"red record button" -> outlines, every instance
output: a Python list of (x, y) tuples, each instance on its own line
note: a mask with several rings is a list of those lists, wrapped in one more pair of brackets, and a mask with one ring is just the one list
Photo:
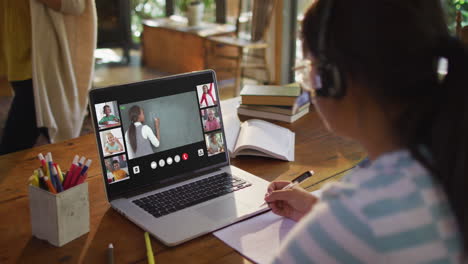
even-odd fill
[(182, 159), (185, 160), (187, 160), (189, 156), (188, 155), (187, 153), (183, 153), (182, 155)]

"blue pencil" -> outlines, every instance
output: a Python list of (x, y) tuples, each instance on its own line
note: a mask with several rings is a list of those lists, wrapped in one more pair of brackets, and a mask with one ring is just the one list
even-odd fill
[(53, 165), (52, 167), (52, 177), (53, 179), (54, 177), (57, 184), (57, 188), (56, 186), (57, 192), (62, 192), (64, 190), (62, 185), (58, 177), (58, 173), (55, 167)]
[(54, 187), (57, 191), (59, 190), (57, 184), (56, 178), (54, 176), (53, 178), (53, 173), (52, 169), (53, 167), (52, 156), (50, 152), (46, 154), (46, 159), (48, 167), (48, 171), (50, 175), (48, 175)]

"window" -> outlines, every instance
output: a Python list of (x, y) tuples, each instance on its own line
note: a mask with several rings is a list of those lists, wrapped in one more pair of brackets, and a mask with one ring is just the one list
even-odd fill
[[(296, 24), (297, 22), (296, 30), (297, 28), (296, 35), (296, 46), (295, 59), (296, 63), (294, 64), (297, 64), (298, 60), (302, 59), (303, 58), (302, 49), (302, 43), (300, 35), (302, 22), (304, 17), (304, 14), (315, 0), (298, 0), (298, 4), (296, 18)], [(298, 76), (296, 72), (294, 77), (296, 81), (298, 77)]]
[(139, 43), (142, 30), (142, 23), (141, 23), (143, 19), (148, 19), (161, 17), (165, 17), (166, 0), (130, 0), (130, 7), (132, 11), (131, 16), (131, 28), (133, 40), (137, 43)]

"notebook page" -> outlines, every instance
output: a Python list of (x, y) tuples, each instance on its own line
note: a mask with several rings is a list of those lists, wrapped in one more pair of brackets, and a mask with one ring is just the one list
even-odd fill
[(236, 143), (239, 133), (241, 124), (236, 113), (232, 114), (228, 114), (223, 116), (223, 121), (226, 140), (227, 147), (229, 151), (230, 155), (232, 153)]
[(294, 148), (294, 133), (287, 129), (265, 121), (256, 119), (251, 119), (244, 122), (241, 126), (241, 130), (238, 137), (235, 149), (244, 146), (251, 146), (255, 149), (260, 150), (264, 150), (285, 157), (290, 161), (294, 161), (294, 155), (291, 156), (291, 148)]
[[(279, 250), (281, 243), (289, 232), (294, 226), (296, 222), (292, 220), (276, 215), (270, 211), (269, 212), (262, 214), (222, 229), (213, 233), (218, 238), (247, 258), (257, 263), (266, 263), (270, 261), (274, 254)], [(315, 191), (311, 193), (320, 198), (321, 194), (321, 190)]]
[(230, 154), (232, 153), (236, 143), (240, 128), (240, 123), (239, 119), (237, 115), (237, 108), (240, 103), (240, 97), (235, 97), (237, 98), (233, 98), (226, 100), (222, 100), (220, 104), (221, 110), (223, 117), (223, 123), (225, 134), (227, 147)]

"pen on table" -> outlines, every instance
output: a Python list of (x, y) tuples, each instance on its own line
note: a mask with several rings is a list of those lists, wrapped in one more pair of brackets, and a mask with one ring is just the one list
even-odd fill
[[(290, 189), (299, 184), (303, 181), (314, 175), (314, 171), (310, 170), (303, 173), (291, 181), (292, 182), (282, 188), (281, 190), (285, 190)], [(261, 207), (267, 204), (267, 202), (265, 202), (259, 207)]]
[(148, 263), (150, 264), (154, 264), (155, 263), (150, 239), (149, 234), (150, 233), (146, 232), (144, 234), (145, 241), (147, 252)]
[(114, 264), (114, 248), (112, 243), (111, 242), (108, 246), (107, 254), (108, 256), (108, 264)]

